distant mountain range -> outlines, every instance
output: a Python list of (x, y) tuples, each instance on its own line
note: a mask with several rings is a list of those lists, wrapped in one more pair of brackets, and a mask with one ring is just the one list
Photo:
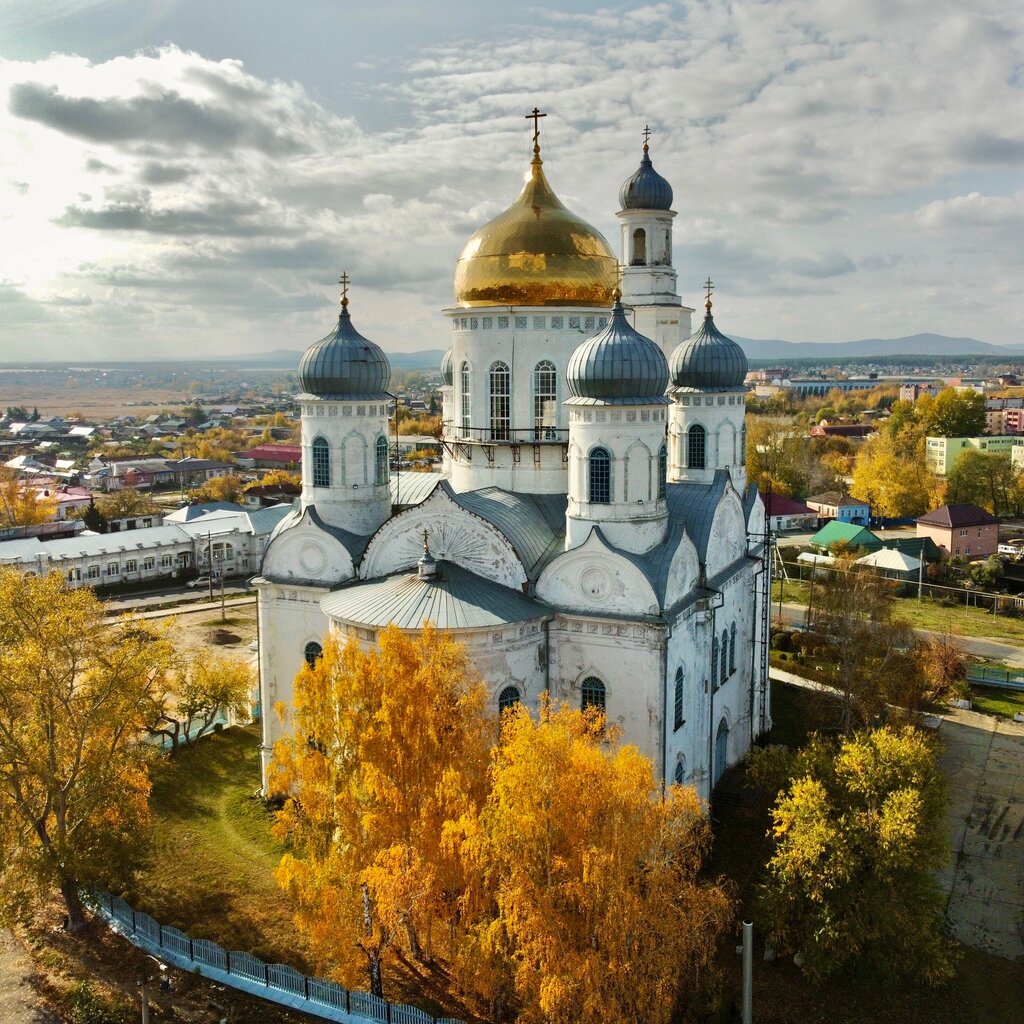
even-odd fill
[[(800, 359), (827, 359), (839, 362), (849, 358), (862, 357), (921, 356), (936, 357), (969, 355), (1004, 356), (1009, 360), (1019, 358), (1024, 352), (1024, 345), (997, 345), (971, 338), (957, 338), (931, 333), (921, 333), (893, 339), (865, 339), (838, 343), (796, 342), (781, 340), (762, 340), (734, 337), (751, 360), (779, 362), (783, 364)], [(243, 357), (231, 357), (224, 360), (254, 367), (297, 368), (303, 352), (296, 350), (275, 350)], [(387, 353), (392, 369), (406, 371), (438, 368), (444, 353), (440, 348), (415, 352)]]
[(758, 340), (735, 337), (750, 360), (787, 361), (801, 359), (834, 359), (838, 362), (844, 358), (907, 355), (913, 355), (937, 357), (963, 355), (978, 355), (1016, 357), (1024, 353), (1024, 345), (996, 345), (971, 338), (955, 338), (932, 333), (922, 333), (893, 339), (867, 339), (837, 343), (791, 342), (780, 340)]

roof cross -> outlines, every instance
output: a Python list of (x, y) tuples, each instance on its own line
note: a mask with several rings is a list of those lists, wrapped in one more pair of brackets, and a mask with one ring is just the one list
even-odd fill
[(713, 284), (709, 276), (705, 282), (706, 296), (706, 300), (705, 307), (708, 313), (710, 313), (712, 306), (711, 297), (713, 290)]
[(649, 147), (648, 145), (650, 136), (652, 134), (652, 130), (649, 127), (649, 125), (645, 125), (642, 133), (644, 138), (643, 148), (646, 153)]
[(347, 308), (348, 302), (348, 287), (350, 283), (350, 279), (347, 272), (343, 271), (338, 282), (342, 287), (341, 306)]
[(532, 119), (534, 123), (533, 144), (534, 142), (534, 153), (538, 155), (540, 151), (539, 142), (539, 136), (540, 132), (539, 125), (539, 119), (548, 115), (545, 113), (541, 113), (538, 107), (534, 107), (532, 112), (524, 117), (527, 119)]

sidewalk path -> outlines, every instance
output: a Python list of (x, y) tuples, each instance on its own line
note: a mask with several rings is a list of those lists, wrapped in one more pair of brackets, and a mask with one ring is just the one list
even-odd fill
[(56, 1024), (56, 1019), (51, 1013), (40, 1006), (38, 997), (31, 985), (32, 964), (27, 955), (11, 933), (5, 929), (0, 929), (0, 1020), (5, 1024)]

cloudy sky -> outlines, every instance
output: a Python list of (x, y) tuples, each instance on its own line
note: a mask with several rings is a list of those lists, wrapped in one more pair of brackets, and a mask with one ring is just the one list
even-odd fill
[(652, 157), (675, 189), (675, 256), (684, 301), (696, 307), (703, 278), (717, 281), (716, 320), (724, 331), (746, 337), (833, 341), (931, 331), (1004, 343), (1024, 342), (1024, 7), (1019, 0), (680, 0), (669, 2), (558, 0), (533, 6), (500, 0), (298, 0), (0, 0), (0, 359), (181, 357), (303, 348), (332, 327), (340, 270), (352, 275), (352, 313), (361, 331), (394, 352), (445, 347), (453, 265), (469, 233), (512, 202), (529, 164), (530, 138), (524, 114), (536, 104), (547, 111), (542, 141), (549, 180), (565, 202), (617, 244), (617, 189), (638, 163), (643, 125), (653, 126)]

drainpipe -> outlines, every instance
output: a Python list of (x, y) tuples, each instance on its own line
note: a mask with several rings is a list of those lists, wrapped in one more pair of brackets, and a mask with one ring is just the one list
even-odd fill
[(668, 657), (668, 644), (672, 634), (671, 624), (666, 624), (664, 641), (660, 648), (661, 684), (661, 714), (662, 748), (661, 753), (662, 797), (664, 800), (667, 784), (668, 730), (667, 725), (669, 718), (667, 703), (668, 683), (667, 677)]
[[(714, 755), (715, 737), (715, 725), (714, 702), (715, 687), (712, 680), (717, 674), (720, 661), (720, 655), (708, 676), (709, 701), (708, 768), (708, 808), (709, 818), (713, 818)], [(712, 637), (711, 651), (714, 652), (714, 640), (717, 636), (717, 619), (716, 610), (724, 605), (724, 594), (717, 590), (712, 590), (713, 595), (710, 606), (711, 615)], [(705, 581), (703, 585), (705, 589), (709, 589)], [(715, 598), (722, 599), (715, 603)]]

